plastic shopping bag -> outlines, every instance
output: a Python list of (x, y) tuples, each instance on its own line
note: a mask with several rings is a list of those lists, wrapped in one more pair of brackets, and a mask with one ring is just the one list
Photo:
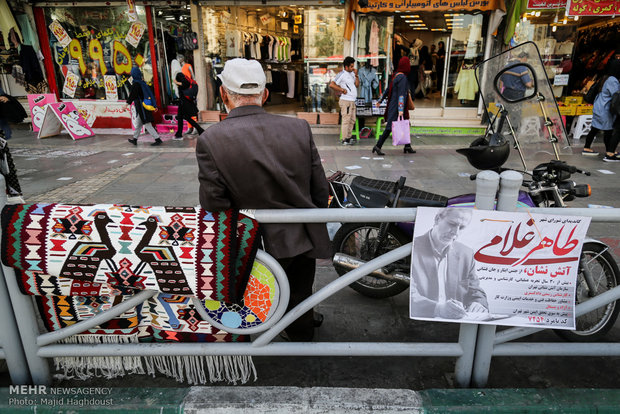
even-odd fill
[(403, 119), (401, 115), (398, 120), (392, 122), (392, 138), (394, 146), (401, 145), (410, 144), (410, 125), (409, 120)]

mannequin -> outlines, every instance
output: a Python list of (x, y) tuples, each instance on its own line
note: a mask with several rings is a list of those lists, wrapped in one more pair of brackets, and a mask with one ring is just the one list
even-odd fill
[[(183, 55), (178, 54), (175, 59), (172, 60), (170, 68), (170, 78), (173, 83), (176, 78), (176, 74), (182, 71), (182, 65), (184, 61)], [(177, 87), (172, 87), (173, 98), (178, 100), (179, 95)]]
[(415, 98), (415, 91), (418, 85), (419, 80), (418, 75), (420, 59), (419, 51), (423, 43), (422, 39), (417, 38), (411, 46), (409, 58), (410, 58), (411, 71), (409, 73), (408, 78), (410, 93), (412, 100), (416, 99)]

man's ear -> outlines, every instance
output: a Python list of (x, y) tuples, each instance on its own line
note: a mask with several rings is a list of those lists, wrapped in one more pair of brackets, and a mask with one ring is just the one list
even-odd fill
[(219, 89), (221, 98), (222, 98), (222, 102), (227, 106), (231, 106), (229, 104), (229, 98), (224, 87), (220, 85)]
[(264, 105), (269, 96), (269, 90), (265, 88), (263, 93), (262, 104), (261, 106)]

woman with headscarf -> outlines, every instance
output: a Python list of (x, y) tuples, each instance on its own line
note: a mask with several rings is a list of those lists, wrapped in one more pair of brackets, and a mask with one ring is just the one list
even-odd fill
[[(129, 96), (126, 101), (128, 105), (134, 104), (136, 115), (135, 130), (134, 128), (133, 138), (127, 139), (131, 144), (136, 145), (143, 125), (155, 140), (150, 146), (156, 146), (161, 145), (162, 141), (152, 124), (153, 120), (152, 112), (156, 110), (154, 97), (152, 92), (148, 85), (144, 82), (141, 71), (138, 67), (133, 67), (130, 72), (132, 79), (132, 84)], [(147, 102), (145, 105), (145, 99)]]
[(614, 94), (620, 92), (620, 59), (616, 59), (609, 63), (608, 72), (608, 76), (594, 101), (591, 128), (586, 138), (584, 148), (582, 152), (583, 155), (598, 155), (598, 153), (590, 148), (595, 136), (601, 131), (604, 131), (604, 141), (606, 154), (602, 161), (609, 162), (620, 162), (620, 157), (615, 153), (618, 143), (618, 137), (613, 134), (614, 125), (617, 115), (611, 111), (611, 101)]
[(183, 122), (185, 119), (192, 127), (186, 134), (192, 134), (196, 133), (201, 134), (204, 130), (192, 117), (197, 116), (198, 110), (195, 101), (198, 89), (198, 85), (193, 79), (189, 79), (182, 73), (177, 73), (174, 83), (178, 86), (180, 101), (177, 116), (177, 131), (173, 139), (178, 140), (182, 140)]
[[(387, 108), (384, 116), (386, 120), (386, 127), (377, 144), (373, 147), (372, 152), (378, 155), (385, 155), (381, 150), (385, 141), (391, 132), (392, 126), (392, 122), (398, 120), (401, 115), (405, 119), (409, 119), (408, 101), (409, 87), (407, 76), (411, 70), (410, 62), (408, 57), (402, 57), (398, 63), (397, 71), (393, 77), (389, 87), (377, 103), (377, 107), (387, 96)], [(405, 144), (403, 151), (405, 153), (415, 153), (410, 144)]]

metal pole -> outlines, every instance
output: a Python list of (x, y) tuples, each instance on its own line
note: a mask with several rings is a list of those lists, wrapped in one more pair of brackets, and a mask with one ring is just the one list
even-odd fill
[(465, 388), (470, 386), (476, 346), (478, 327), (476, 324), (460, 323), (459, 338), (459, 344), (463, 350), (463, 355), (457, 358), (455, 365), (455, 380), (459, 387)]
[[(0, 331), (2, 334), (0, 344), (2, 356), (6, 361), (11, 379), (13, 384), (18, 385), (29, 384), (31, 380), (26, 359), (20, 339), (19, 332), (12, 308), (11, 307), (11, 302), (6, 283), (4, 273), (0, 270)], [(0, 211), (7, 201), (7, 196), (5, 190), (5, 181), (4, 177), (0, 175)]]
[(14, 315), (19, 315), (18, 329), (22, 344), (33, 383), (39, 385), (47, 385), (51, 384), (51, 380), (49, 368), (47, 361), (37, 355), (39, 348), (36, 342), (39, 331), (37, 323), (38, 319), (32, 302), (32, 298), (21, 293), (17, 284), (16, 276), (13, 269), (2, 265), (2, 267), (11, 301)]
[[(482, 387), (486, 386), (488, 379), (493, 351), (496, 329), (496, 325), (480, 325), (478, 329), (478, 339), (477, 339), (472, 378), (473, 385), (477, 387)], [(500, 189), (498, 198), (497, 209), (503, 211), (515, 211), (518, 194), (523, 178), (520, 173), (513, 171), (504, 171), (500, 176)]]

